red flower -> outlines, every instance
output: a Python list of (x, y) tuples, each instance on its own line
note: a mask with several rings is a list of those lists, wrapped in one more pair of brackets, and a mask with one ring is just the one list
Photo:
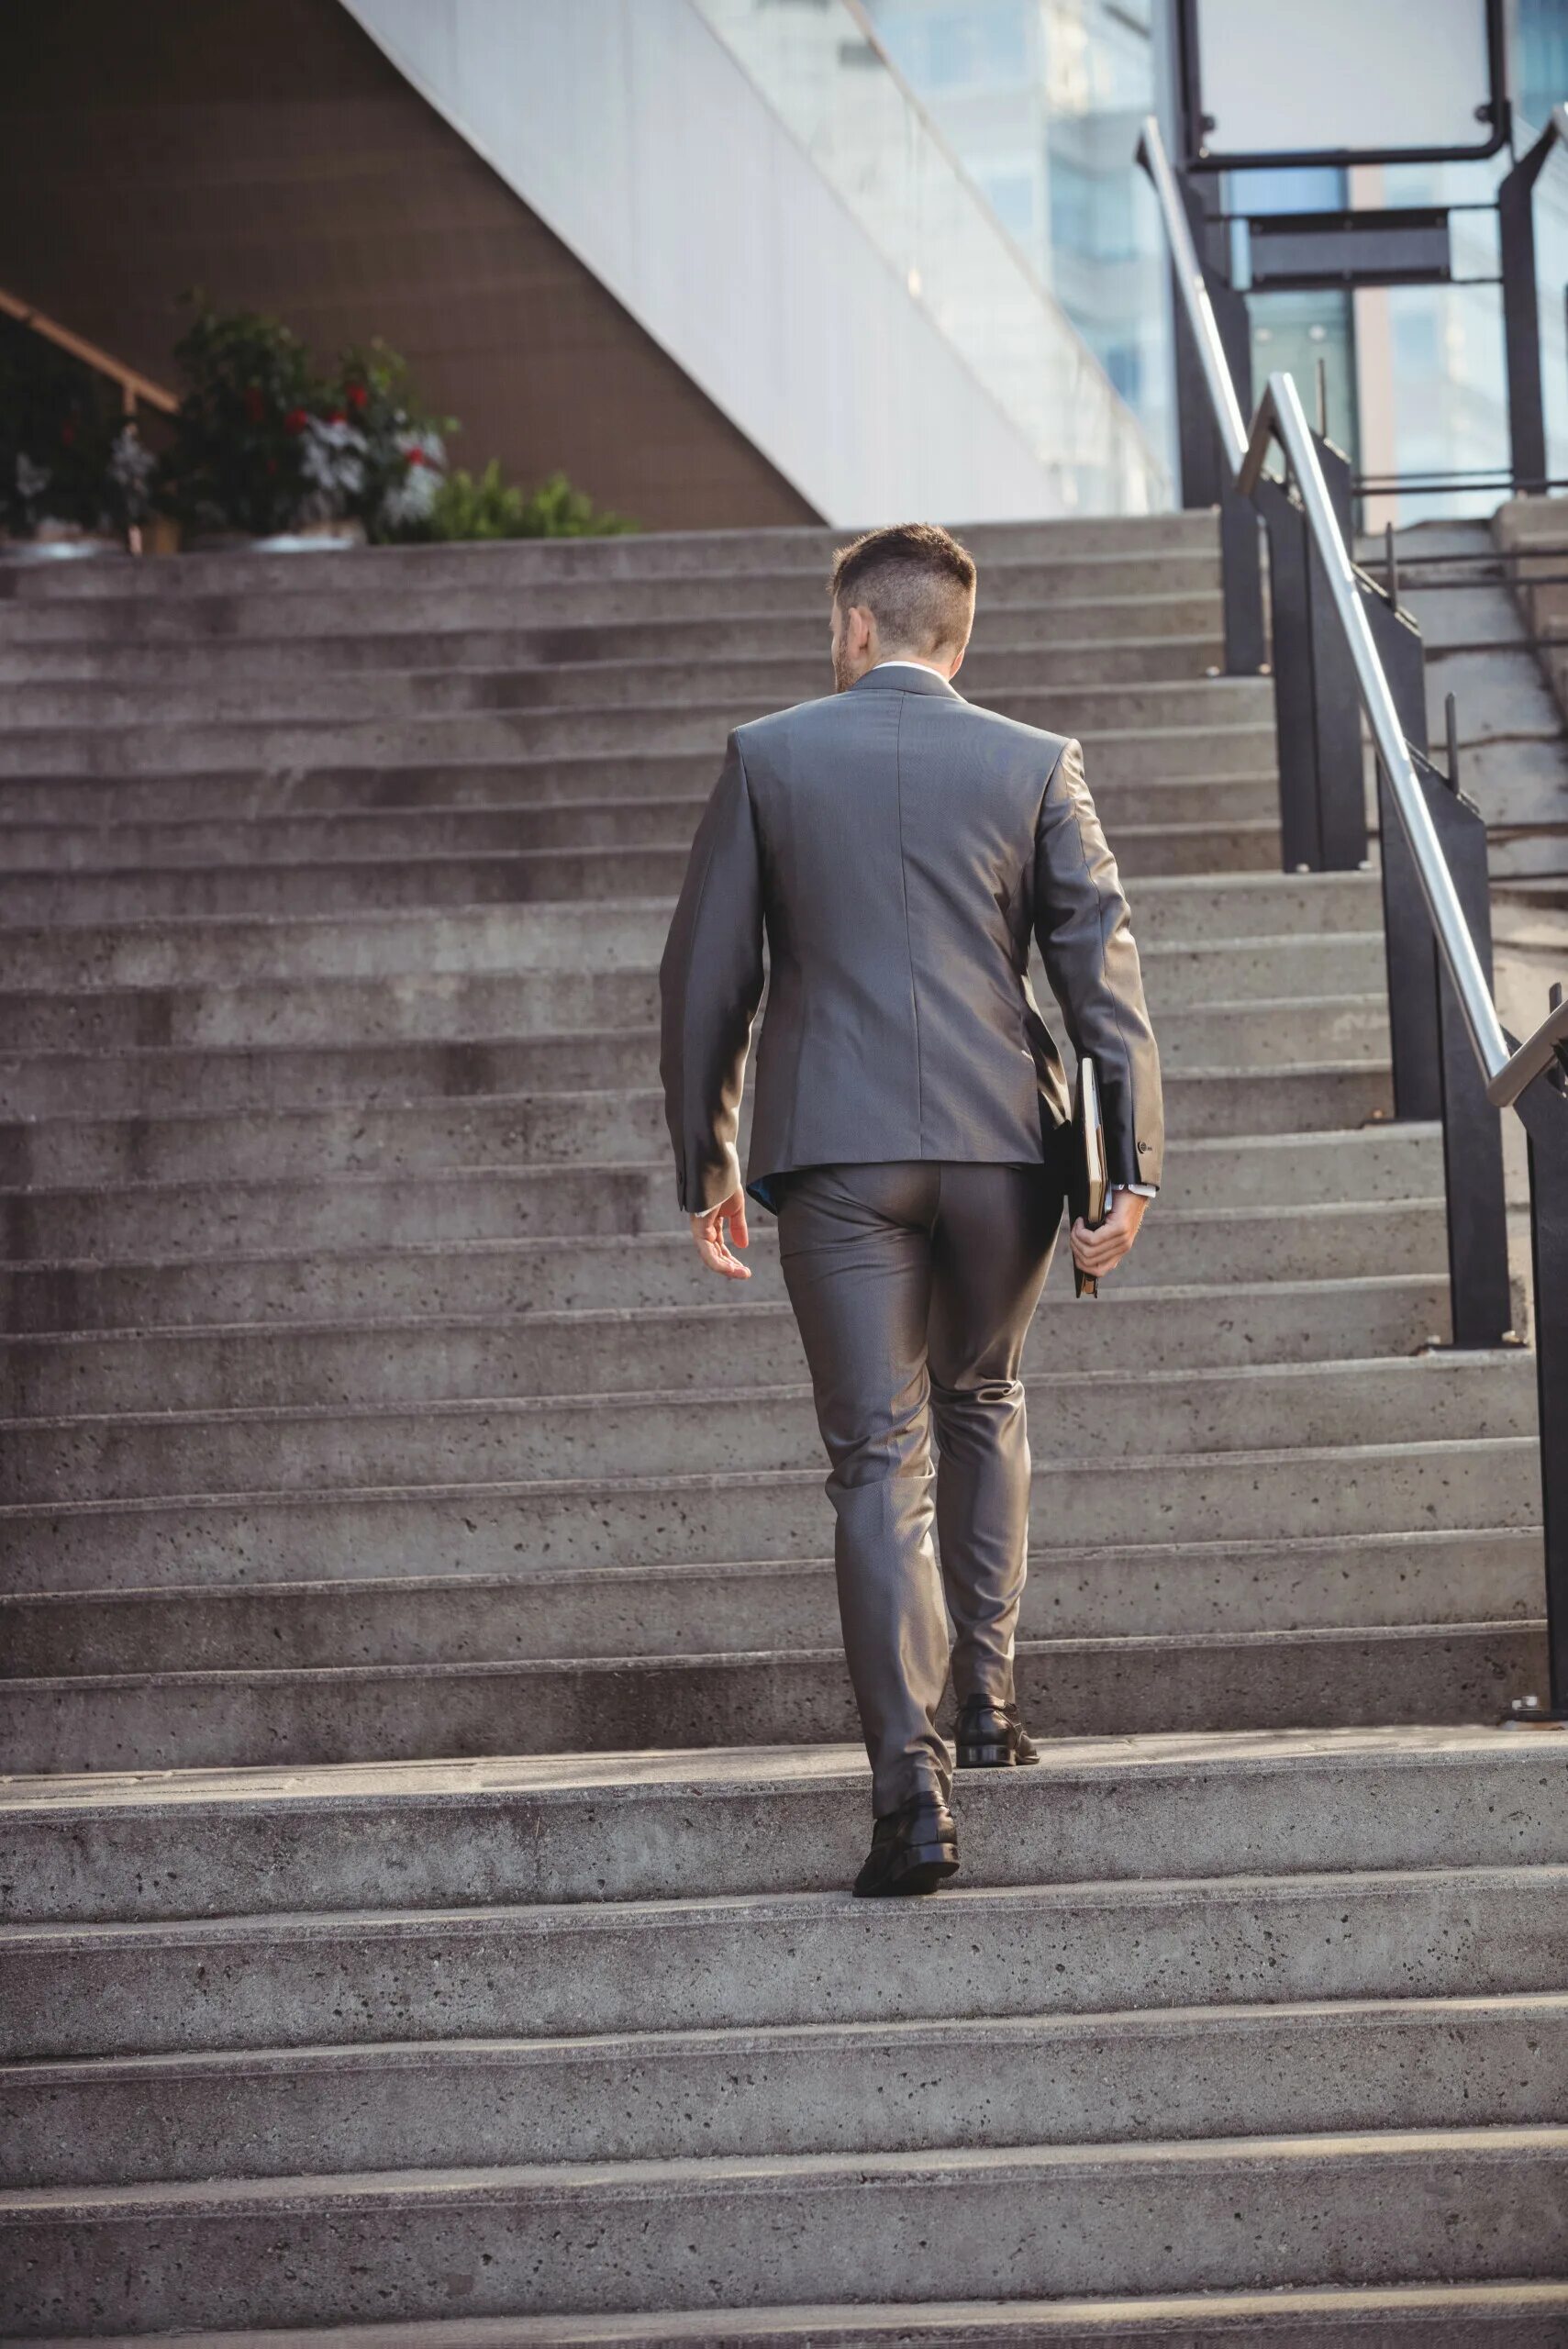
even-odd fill
[(347, 419), (345, 411), (339, 407), (336, 407), (328, 411), (326, 420), (328, 425), (339, 426), (345, 424)]
[(406, 462), (409, 467), (425, 466), (429, 462), (424, 451), (418, 446), (406, 451)]
[(76, 438), (76, 427), (74, 419), (67, 417), (61, 426), (60, 439), (62, 446), (69, 448), (74, 444)]
[(284, 419), (285, 430), (291, 434), (297, 436), (306, 430), (309, 419), (307, 411), (302, 407), (295, 407), (288, 412)]
[(259, 425), (264, 420), (266, 410), (266, 401), (261, 388), (254, 384), (247, 386), (243, 395), (243, 404), (248, 421), (254, 425)]
[(350, 406), (357, 411), (362, 411), (368, 404), (369, 394), (366, 386), (359, 382), (347, 385), (345, 395)]

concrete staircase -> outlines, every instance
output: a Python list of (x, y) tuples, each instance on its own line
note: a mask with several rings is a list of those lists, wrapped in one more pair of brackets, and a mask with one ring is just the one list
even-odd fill
[(1218, 560), (1208, 517), (977, 530), (983, 617), (962, 683), (974, 698), (1076, 733), (1134, 899), (1176, 1147), (1139, 1252), (1092, 1309), (1057, 1267), (1028, 1353), (1037, 1486), (1019, 1683), (1051, 1752), (1040, 1771), (961, 1786), (964, 1875), (934, 1902), (851, 1902), (869, 1806), (834, 1615), (823, 1463), (767, 1216), (740, 1297), (702, 1275), (675, 1205), (654, 1065), (655, 967), (686, 847), (729, 724), (825, 685), (824, 533), (14, 569), (0, 583), (0, 1182), (5, 1188), (3, 1833), (0, 2328), (9, 2339), (350, 2327), (366, 2342), (1375, 2339), (1561, 2341), (1568, 2325), (1568, 1742), (1484, 1727), (1542, 1674), (1532, 1368), (1526, 1353), (1447, 1353), (1440, 1138), (1390, 1124), (1376, 879), (1279, 874), (1269, 685), (1218, 678)]

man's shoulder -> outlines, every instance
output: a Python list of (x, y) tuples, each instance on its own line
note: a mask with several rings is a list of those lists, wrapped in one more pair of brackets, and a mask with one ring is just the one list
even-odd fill
[[(733, 730), (744, 754), (748, 749), (763, 749), (797, 729), (808, 729), (862, 717), (872, 704), (870, 698), (833, 691), (742, 723)], [(957, 693), (929, 705), (922, 696), (922, 706), (934, 706), (1000, 746), (1029, 747), (1053, 764), (1072, 737), (1047, 729), (994, 709)]]
[(749, 748), (762, 748), (800, 726), (810, 726), (841, 710), (847, 696), (834, 692), (778, 709), (744, 723), (732, 729), (744, 752)]
[(1029, 750), (1036, 758), (1053, 764), (1073, 737), (1034, 725), (1026, 720), (968, 700), (964, 706), (973, 718), (983, 723), (988, 736), (1000, 747)]

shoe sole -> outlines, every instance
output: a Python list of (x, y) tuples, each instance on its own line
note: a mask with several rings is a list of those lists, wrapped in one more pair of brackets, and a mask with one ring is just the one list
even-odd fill
[(1039, 1753), (1020, 1758), (1010, 1745), (995, 1744), (958, 1746), (956, 1766), (960, 1768), (1000, 1768), (1034, 1766), (1040, 1760)]
[(913, 1845), (891, 1872), (877, 1885), (862, 1888), (858, 1883), (854, 1888), (857, 1897), (897, 1897), (933, 1893), (940, 1883), (955, 1874), (960, 1865), (955, 1845), (946, 1843)]

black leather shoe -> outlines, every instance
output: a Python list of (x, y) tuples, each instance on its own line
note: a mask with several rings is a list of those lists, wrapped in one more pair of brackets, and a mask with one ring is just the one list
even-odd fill
[(954, 1820), (945, 1801), (934, 1792), (923, 1792), (875, 1820), (871, 1850), (852, 1888), (859, 1897), (896, 1896), (929, 1893), (957, 1871), (959, 1864)]
[(1020, 1724), (1017, 1704), (1002, 1705), (983, 1698), (973, 1698), (964, 1703), (959, 1717), (955, 1735), (957, 1766), (961, 1768), (999, 1768), (1033, 1765), (1040, 1761), (1038, 1748)]

